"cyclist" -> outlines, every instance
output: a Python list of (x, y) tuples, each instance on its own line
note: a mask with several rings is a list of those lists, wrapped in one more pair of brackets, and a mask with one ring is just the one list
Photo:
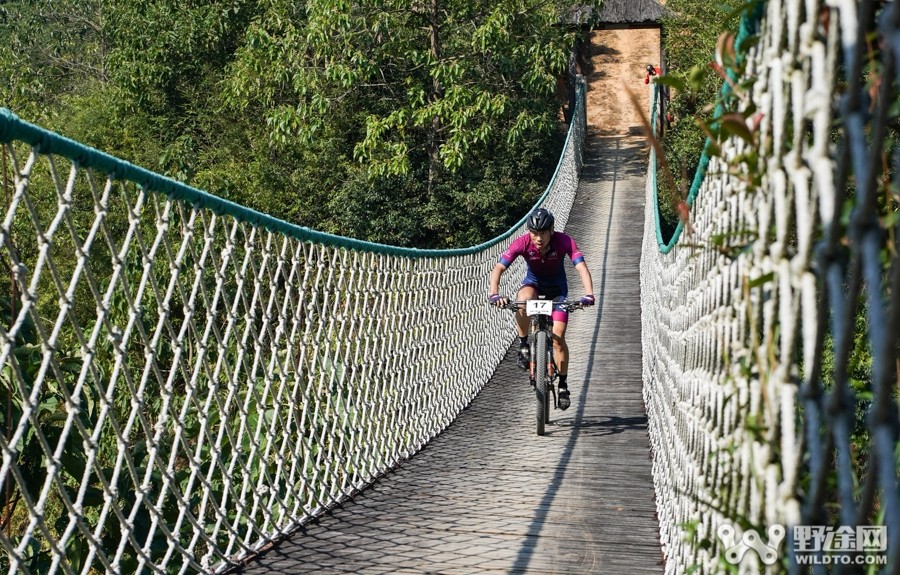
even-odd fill
[[(584, 306), (594, 305), (592, 277), (581, 252), (572, 237), (564, 233), (554, 231), (554, 216), (545, 208), (538, 208), (529, 215), (526, 221), (528, 232), (517, 238), (501, 255), (490, 276), (489, 301), (498, 306), (505, 305), (509, 301), (498, 293), (501, 276), (517, 257), (522, 256), (527, 264), (527, 274), (515, 298), (520, 301), (534, 299), (541, 295), (553, 300), (563, 300), (569, 295), (564, 266), (564, 257), (568, 255), (580, 277), (586, 294), (579, 301)], [(568, 316), (567, 312), (555, 309), (552, 314), (554, 354), (559, 377), (558, 388), (558, 406), (564, 410), (570, 406), (570, 395), (567, 385), (568, 349), (565, 339)], [(528, 329), (529, 321), (523, 308), (516, 312), (516, 328), (519, 338), (518, 366), (523, 369), (529, 369)]]

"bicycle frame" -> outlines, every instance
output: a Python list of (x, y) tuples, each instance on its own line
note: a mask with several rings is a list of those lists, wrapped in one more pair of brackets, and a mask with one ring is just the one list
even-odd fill
[(536, 395), (537, 405), (537, 435), (544, 435), (546, 425), (549, 421), (549, 394), (554, 396), (554, 407), (558, 409), (558, 399), (554, 384), (558, 377), (553, 351), (552, 314), (554, 309), (560, 309), (569, 312), (583, 307), (580, 303), (567, 301), (555, 302), (541, 297), (535, 300), (511, 301), (501, 307), (516, 311), (524, 308), (530, 319), (531, 341), (529, 348), (529, 378)]
[[(554, 322), (550, 316), (540, 315), (531, 316), (530, 327), (531, 340), (530, 349), (530, 355), (531, 359), (529, 373), (531, 383), (534, 388), (536, 383), (535, 374), (535, 358), (537, 358), (537, 353), (535, 349), (537, 332), (542, 331), (547, 334), (547, 376), (551, 385), (547, 388), (555, 397), (555, 393), (552, 384), (557, 378), (557, 368), (555, 362), (552, 343), (553, 339), (552, 327)], [(554, 405), (556, 408), (556, 403), (554, 400)]]

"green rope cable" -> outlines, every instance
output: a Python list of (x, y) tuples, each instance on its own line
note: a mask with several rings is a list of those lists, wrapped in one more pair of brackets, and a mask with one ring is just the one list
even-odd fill
[[(417, 249), (375, 243), (322, 232), (287, 222), (150, 171), (22, 120), (8, 109), (0, 107), (0, 145), (20, 141), (33, 147), (42, 154), (52, 154), (67, 158), (78, 166), (99, 171), (115, 179), (133, 182), (143, 188), (189, 204), (197, 208), (208, 209), (218, 215), (228, 215), (240, 221), (301, 240), (350, 249), (412, 258), (425, 257), (448, 257), (473, 254), (488, 248), (508, 238), (524, 224), (527, 214), (503, 234), (480, 244), (465, 248), (443, 249)], [(585, 97), (584, 82), (577, 84), (575, 117), (584, 117)], [(557, 180), (564, 158), (564, 152), (560, 157), (549, 185), (533, 207), (541, 205), (549, 194)], [(563, 148), (567, 149), (575, 131), (576, 122), (571, 122)]]
[[(653, 206), (656, 211), (655, 215), (656, 235), (660, 253), (667, 254), (673, 249), (679, 240), (685, 225), (680, 219), (671, 237), (667, 243), (663, 238), (660, 224), (659, 208), (659, 190), (657, 181), (655, 152), (651, 152), (651, 173), (655, 192)], [(735, 41), (735, 49), (739, 54), (741, 45), (751, 36), (757, 34), (760, 21), (764, 12), (766, 1), (760, 0), (754, 4), (752, 10), (745, 12), (740, 21), (738, 34)], [(707, 137), (694, 176), (690, 190), (685, 201), (688, 207), (692, 207), (706, 174), (707, 169), (711, 159), (710, 150), (713, 144), (712, 138)], [(729, 83), (725, 82), (721, 88), (719, 102), (716, 106), (713, 117), (720, 117), (725, 112), (724, 102), (730, 98), (732, 90)], [(654, 91), (653, 105), (651, 126), (655, 127), (657, 101), (661, 87), (657, 84)], [(726, 72), (733, 81), (737, 79), (735, 71), (730, 69)]]

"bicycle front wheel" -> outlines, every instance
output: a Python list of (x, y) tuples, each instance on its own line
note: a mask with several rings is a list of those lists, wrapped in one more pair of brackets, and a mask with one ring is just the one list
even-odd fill
[(547, 334), (545, 331), (537, 331), (535, 335), (535, 353), (531, 356), (534, 363), (534, 373), (536, 386), (537, 414), (536, 412), (537, 435), (543, 436), (545, 432), (545, 423), (549, 417), (548, 408), (549, 407), (547, 381)]

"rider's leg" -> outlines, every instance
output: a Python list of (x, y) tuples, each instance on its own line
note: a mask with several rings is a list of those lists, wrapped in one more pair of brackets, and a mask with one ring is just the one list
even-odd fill
[(570, 394), (567, 386), (568, 348), (565, 338), (565, 334), (567, 326), (567, 314), (564, 312), (554, 312), (553, 334), (554, 356), (558, 374), (558, 386), (557, 403), (560, 409), (565, 410), (570, 406)]
[[(528, 334), (529, 321), (525, 309), (518, 309), (515, 315), (517, 333), (519, 337), (519, 350), (517, 354), (517, 364), (520, 369), (527, 370), (529, 367), (530, 357), (530, 353), (527, 340)], [(525, 285), (520, 288), (517, 294), (517, 300), (521, 301), (533, 299), (537, 298), (538, 293), (536, 288), (529, 285)]]
[[(524, 308), (517, 310), (515, 316), (517, 333), (520, 338), (526, 337), (528, 333), (529, 323), (528, 317)], [(534, 286), (528, 285), (524, 285), (518, 290), (516, 298), (518, 301), (522, 301), (534, 299), (538, 298), (538, 291)]]
[(557, 320), (553, 322), (553, 333), (554, 357), (557, 368), (558, 374), (563, 375), (567, 375), (568, 359), (569, 352), (565, 337), (567, 326), (567, 322)]

